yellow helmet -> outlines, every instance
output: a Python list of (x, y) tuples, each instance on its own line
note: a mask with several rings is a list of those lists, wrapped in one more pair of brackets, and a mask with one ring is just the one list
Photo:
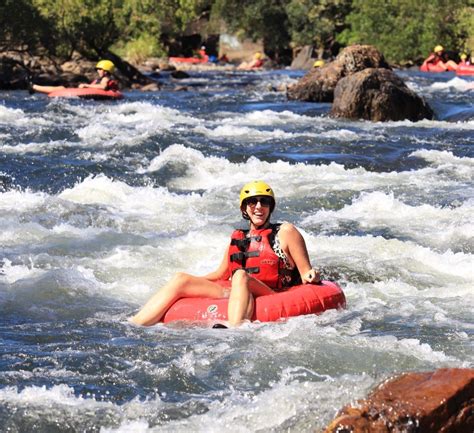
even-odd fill
[(254, 58), (257, 59), (262, 59), (263, 56), (261, 52), (257, 52), (254, 54)]
[(324, 66), (325, 64), (324, 60), (320, 59), (314, 62), (313, 67), (316, 68)]
[(102, 60), (97, 63), (95, 68), (104, 70), (110, 73), (113, 73), (115, 69), (115, 66), (113, 62), (109, 60)]
[(439, 52), (444, 51), (444, 50), (443, 46), (439, 45), (438, 45), (434, 48), (434, 52), (436, 53)]
[(240, 192), (240, 204), (241, 208), (245, 199), (256, 196), (267, 196), (272, 197), (275, 202), (275, 198), (274, 193), (271, 187), (267, 183), (260, 181), (255, 180), (244, 185)]
[(465, 53), (461, 53), (460, 56), (461, 60), (466, 60), (467, 58), (467, 54)]

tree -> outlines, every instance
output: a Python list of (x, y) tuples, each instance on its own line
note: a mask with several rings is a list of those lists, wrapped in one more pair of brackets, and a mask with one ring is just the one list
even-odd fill
[(30, 51), (48, 39), (49, 31), (49, 23), (42, 18), (30, 1), (24, 0), (4, 0), (0, 6), (0, 43), (0, 51), (7, 51), (12, 50), (21, 51)]
[(289, 26), (289, 30), (291, 38), (291, 43), (293, 47), (311, 45), (318, 49), (321, 58), (324, 51), (329, 51), (333, 54), (339, 47), (335, 46), (337, 34), (341, 32), (346, 27), (345, 18), (350, 11), (352, 0), (291, 0), (286, 7), (286, 11), (288, 15)]
[(288, 18), (285, 8), (290, 0), (245, 0), (238, 2), (231, 0), (215, 0), (212, 10), (213, 19), (219, 18), (224, 20), (227, 25), (229, 31), (236, 34), (242, 38), (246, 37), (256, 40), (262, 40), (265, 51), (269, 56), (277, 61), (286, 61), (291, 60), (289, 27)]
[(428, 2), (420, 2), (416, 0), (373, 0), (369, 2), (362, 0), (353, 0), (352, 11), (345, 19), (349, 27), (339, 35), (338, 40), (344, 44), (360, 43), (373, 45), (380, 49), (389, 61), (396, 62), (404, 62), (425, 57), (438, 44), (454, 49), (458, 49), (465, 43), (466, 35), (465, 25), (461, 25), (460, 12), (469, 7), (470, 0), (432, 0)]

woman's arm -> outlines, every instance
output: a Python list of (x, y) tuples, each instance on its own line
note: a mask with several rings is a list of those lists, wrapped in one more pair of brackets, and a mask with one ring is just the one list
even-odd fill
[(108, 77), (103, 77), (100, 82), (101, 83), (95, 84), (81, 84), (80, 83), (79, 88), (94, 88), (106, 90), (109, 79)]
[(318, 283), (320, 280), (320, 276), (319, 272), (312, 268), (309, 257), (306, 245), (303, 237), (293, 224), (285, 223), (281, 225), (279, 233), (281, 246), (289, 258), (293, 261), (297, 268), (304, 283)]
[(432, 53), (433, 54), (431, 54), (425, 59), (424, 63), (431, 63), (436, 59), (436, 55)]
[(211, 281), (222, 280), (227, 280), (231, 277), (228, 265), (228, 259), (229, 249), (230, 245), (226, 249), (224, 256), (217, 270), (214, 271), (203, 276), (206, 279)]

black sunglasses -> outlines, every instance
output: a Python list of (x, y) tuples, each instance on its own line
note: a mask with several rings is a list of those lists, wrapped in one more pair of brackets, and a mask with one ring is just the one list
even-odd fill
[(246, 204), (252, 207), (256, 206), (259, 201), (261, 205), (263, 207), (269, 207), (271, 206), (273, 201), (271, 197), (263, 196), (265, 197), (251, 197), (247, 199), (246, 200)]

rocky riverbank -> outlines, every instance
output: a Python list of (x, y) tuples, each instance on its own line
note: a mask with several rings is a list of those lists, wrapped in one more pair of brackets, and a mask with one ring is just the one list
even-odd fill
[(324, 433), (389, 433), (393, 432), (442, 433), (449, 433), (474, 432), (474, 369), (453, 369), (441, 369), (430, 372), (418, 372), (406, 373), (388, 380), (377, 387), (367, 398), (342, 409), (336, 418), (326, 429)]
[[(64, 85), (68, 87), (74, 87), (81, 83), (90, 82), (96, 78), (95, 66), (96, 62), (87, 59), (76, 54), (66, 63), (50, 57), (32, 56), (24, 53), (12, 52), (4, 52), (0, 57), (0, 90), (25, 90), (28, 86), (28, 80), (33, 80), (36, 84), (47, 85)], [(122, 89), (133, 89), (147, 91), (158, 91), (160, 87), (157, 81), (161, 77), (160, 73), (169, 73), (172, 77), (177, 79), (190, 77), (188, 72), (201, 71), (235, 71), (238, 65), (230, 63), (203, 63), (199, 64), (183, 63), (174, 63), (165, 58), (151, 58), (138, 65), (132, 65), (117, 57), (111, 59), (116, 65), (115, 75), (119, 82)], [(264, 68), (273, 68), (273, 64), (269, 61)]]

